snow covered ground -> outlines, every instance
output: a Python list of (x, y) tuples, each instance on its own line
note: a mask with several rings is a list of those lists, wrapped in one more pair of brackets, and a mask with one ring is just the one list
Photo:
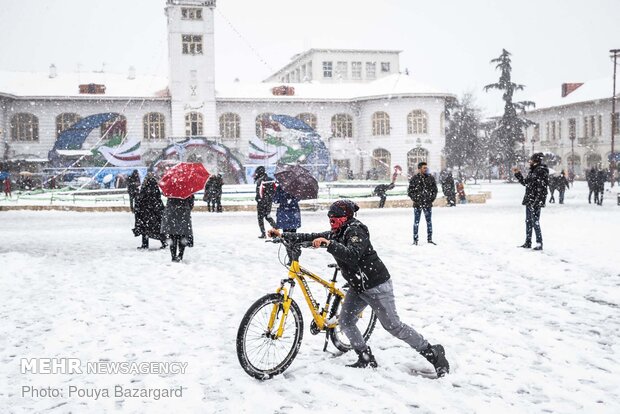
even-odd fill
[[(414, 369), (427, 369), (431, 366), (407, 346), (378, 327), (369, 341), (380, 365), (377, 370), (356, 370), (343, 367), (355, 359), (352, 353), (339, 357), (322, 352), (323, 336), (312, 336), (307, 328), (311, 320), (298, 290), (296, 297), (304, 312), (306, 330), (298, 357), (284, 374), (264, 383), (250, 378), (238, 365), (234, 339), (245, 310), (259, 297), (274, 290), (286, 272), (277, 261), (277, 247), (259, 240), (255, 216), (250, 213), (194, 214), (195, 247), (187, 250), (185, 263), (171, 264), (168, 251), (159, 251), (155, 242), (147, 253), (135, 250), (140, 241), (132, 236), (133, 218), (128, 213), (1, 212), (0, 283), (0, 412), (64, 412), (345, 413), (477, 412), (482, 413), (616, 413), (620, 412), (620, 261), (617, 254), (620, 235), (620, 208), (608, 194), (603, 206), (588, 205), (584, 182), (567, 192), (566, 205), (548, 205), (541, 217), (545, 246), (544, 253), (515, 248), (524, 240), (524, 210), (520, 205), (524, 187), (516, 184), (482, 185), (494, 193), (487, 204), (433, 209), (436, 245), (411, 246), (413, 216), (410, 209), (361, 210), (358, 217), (369, 226), (373, 244), (392, 274), (401, 318), (424, 334), (432, 343), (442, 342), (453, 370), (449, 376), (435, 381), (411, 374)], [(189, 363), (185, 374), (163, 376), (150, 374), (20, 374), (21, 357), (67, 357), (90, 361), (181, 361)], [(87, 397), (67, 396), (68, 387), (112, 389), (116, 383), (124, 387), (185, 387), (182, 398)], [(305, 251), (301, 261), (309, 268), (326, 274), (330, 256), (324, 251)], [(327, 230), (325, 212), (303, 213), (303, 231)], [(64, 396), (51, 398), (22, 395), (22, 386), (60, 388)], [(425, 240), (425, 225), (421, 226), (421, 240)]]

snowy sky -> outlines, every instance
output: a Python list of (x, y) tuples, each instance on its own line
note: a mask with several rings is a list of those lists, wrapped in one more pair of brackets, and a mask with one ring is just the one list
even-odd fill
[[(503, 47), (513, 53), (514, 80), (527, 86), (532, 93), (551, 88), (560, 89), (561, 82), (580, 81), (611, 76), (612, 66), (608, 50), (620, 47), (620, 25), (613, 21), (620, 14), (620, 0), (523, 0), (518, 2), (489, 0), (388, 0), (384, 1), (352, 0), (319, 0), (309, 1), (287, 0), (218, 0), (216, 12), (216, 81), (231, 81), (237, 77), (244, 81), (260, 81), (288, 62), (291, 56), (311, 47), (332, 48), (380, 48), (401, 50), (401, 69), (408, 68), (411, 74), (424, 83), (458, 94), (471, 90), (478, 96), (478, 103), (492, 113), (502, 108), (499, 92), (484, 94), (482, 86), (495, 81), (498, 75), (488, 61), (499, 55)], [(166, 22), (164, 12), (165, 0), (0, 0), (0, 24), (3, 34), (0, 44), (0, 70), (46, 71), (50, 63), (55, 63), (60, 72), (77, 70), (79, 64), (83, 71), (101, 69), (103, 61), (107, 71), (124, 72), (133, 64), (139, 73), (167, 75)]]

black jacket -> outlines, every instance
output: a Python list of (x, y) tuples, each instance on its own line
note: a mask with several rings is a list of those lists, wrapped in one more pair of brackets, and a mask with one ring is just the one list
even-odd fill
[(161, 194), (156, 180), (147, 178), (144, 182), (136, 199), (134, 210), (135, 218), (135, 227), (133, 231), (135, 236), (144, 235), (150, 238), (159, 239), (165, 236), (161, 232), (161, 222), (164, 205), (161, 198)]
[(549, 185), (549, 171), (547, 166), (542, 164), (538, 164), (531, 168), (526, 178), (519, 172), (515, 173), (515, 176), (520, 183), (526, 187), (526, 189), (522, 204), (526, 206), (536, 208), (545, 207), (547, 192), (547, 188)]
[(432, 205), (437, 196), (438, 188), (434, 177), (429, 174), (425, 175), (418, 173), (411, 178), (408, 189), (408, 196), (412, 199), (414, 207), (425, 208), (433, 207)]
[(454, 196), (456, 193), (455, 186), (455, 182), (453, 177), (451, 173), (449, 173), (445, 175), (441, 181), (442, 191), (445, 196)]
[(262, 174), (255, 179), (256, 187), (256, 193), (255, 200), (260, 204), (267, 205), (271, 206), (273, 199), (273, 195), (275, 192), (275, 180), (266, 174)]
[(378, 256), (370, 241), (368, 228), (356, 219), (351, 219), (336, 232), (329, 231), (321, 233), (283, 233), (284, 240), (297, 242), (310, 241), (322, 237), (331, 241), (326, 251), (332, 254), (341, 270), (343, 276), (352, 287), (359, 292), (375, 287), (389, 280), (390, 275), (386, 267)]

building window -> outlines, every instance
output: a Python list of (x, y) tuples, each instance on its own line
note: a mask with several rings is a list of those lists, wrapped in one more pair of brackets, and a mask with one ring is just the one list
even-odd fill
[(597, 136), (600, 137), (602, 136), (602, 115), (598, 115), (597, 118)]
[(305, 64), (301, 66), (301, 73), (302, 81), (306, 81), (307, 79), (307, 71), (306, 66)]
[(81, 115), (74, 113), (62, 113), (56, 117), (56, 137), (59, 137), (61, 133), (68, 129), (81, 119)]
[(199, 136), (203, 135), (203, 114), (196, 112), (190, 112), (185, 115), (185, 132), (186, 136)]
[(366, 78), (369, 79), (375, 79), (376, 77), (376, 63), (374, 62), (366, 62)]
[(614, 135), (620, 134), (620, 113), (614, 113), (612, 116), (612, 125), (614, 133)]
[(556, 131), (557, 135), (557, 139), (560, 140), (562, 139), (562, 122), (560, 119), (558, 122), (557, 120)]
[(389, 177), (391, 170), (391, 153), (383, 148), (378, 148), (373, 150), (372, 167), (377, 170), (377, 175), (381, 178), (385, 178)]
[(267, 135), (266, 129), (269, 128), (272, 122), (271, 119), (272, 113), (262, 113), (257, 116), (255, 120), (256, 132), (256, 136), (262, 140), (266, 139)]
[(555, 121), (551, 121), (550, 124), (551, 132), (550, 130), (551, 140), (555, 140), (556, 138), (556, 125)]
[(408, 175), (413, 175), (417, 172), (418, 167), (417, 167), (420, 162), (428, 162), (428, 151), (423, 148), (414, 148), (407, 153), (407, 157)]
[(539, 141), (540, 137), (540, 125), (535, 123), (533, 131), (533, 135), (532, 139), (535, 141)]
[(38, 119), (35, 115), (28, 113), (16, 113), (11, 119), (10, 123), (11, 139), (14, 141), (37, 141), (39, 138), (39, 128)]
[(347, 79), (348, 77), (348, 63), (344, 61), (338, 61), (336, 67), (336, 77), (340, 79)]
[(596, 135), (596, 129), (595, 116), (590, 116), (588, 125), (590, 130), (589, 131), (589, 136), (591, 137), (595, 137)]
[(425, 111), (419, 110), (414, 110), (408, 114), (407, 119), (407, 128), (408, 134), (427, 134), (427, 116)]
[(588, 117), (584, 117), (583, 120), (583, 136), (584, 138), (588, 138), (589, 136)]
[(220, 134), (222, 138), (229, 139), (240, 139), (240, 116), (234, 113), (225, 113), (220, 116), (219, 122), (220, 124)]
[(576, 119), (574, 118), (570, 118), (568, 121), (568, 128), (569, 138), (570, 140), (574, 140), (576, 137), (576, 128), (577, 130), (576, 123)]
[(379, 136), (390, 135), (390, 122), (389, 115), (385, 112), (375, 112), (372, 117), (372, 134), (375, 136)]
[(126, 135), (127, 125), (127, 121), (125, 116), (120, 114), (116, 114), (115, 113), (116, 117), (109, 120), (102, 124), (100, 128), (101, 138), (108, 140), (115, 137), (123, 137)]
[(362, 78), (362, 62), (352, 62), (352, 79), (357, 80), (361, 80)]
[(165, 118), (163, 114), (155, 112), (151, 112), (144, 115), (143, 120), (143, 133), (144, 139), (165, 139)]
[(192, 35), (186, 34), (182, 36), (182, 53), (191, 55), (202, 54), (203, 52), (202, 35)]
[(182, 8), (181, 11), (182, 15), (182, 19), (187, 20), (201, 20), (203, 19), (202, 14), (202, 9), (198, 8)]
[(347, 114), (337, 114), (332, 117), (331, 123), (332, 137), (351, 138), (353, 134), (353, 130), (352, 126), (353, 124), (352, 117)]
[(332, 78), (332, 62), (330, 61), (324, 61), (323, 64), (323, 77), (326, 78)]
[(384, 72), (390, 72), (390, 62), (381, 62), (381, 71)]
[(299, 119), (309, 126), (314, 130), (316, 130), (317, 120), (317, 116), (311, 113), (301, 113), (296, 116), (297, 119)]

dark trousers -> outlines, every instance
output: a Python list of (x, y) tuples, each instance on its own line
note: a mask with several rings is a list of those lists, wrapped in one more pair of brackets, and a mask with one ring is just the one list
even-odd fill
[(277, 226), (275, 220), (270, 216), (271, 208), (271, 204), (264, 206), (258, 203), (257, 208), (257, 216), (260, 232), (261, 230), (261, 235), (265, 235), (264, 219), (274, 228), (278, 227)]
[(447, 205), (450, 206), (456, 206), (456, 194), (447, 194), (446, 197)]
[(221, 197), (215, 196), (208, 202), (209, 204), (209, 211), (214, 212), (222, 212), (221, 199)]
[(597, 204), (599, 204), (599, 194), (598, 190), (594, 189), (590, 189), (589, 192), (588, 198), (588, 202), (591, 203), (591, 198), (593, 193), (594, 195), (594, 202)]
[(422, 211), (424, 212), (425, 219), (427, 224), (427, 240), (432, 240), (432, 207), (422, 208), (418, 207), (414, 207), (414, 225), (413, 227), (414, 241), (418, 241), (418, 229)]
[[(185, 248), (185, 244), (181, 242), (181, 241), (184, 236), (178, 235), (171, 235), (170, 249), (172, 258), (173, 259), (177, 257), (180, 259), (184, 258), (183, 257), (184, 252)], [(177, 253), (177, 249), (178, 251), (178, 256)]]
[[(147, 235), (143, 234), (142, 233), (141, 239), (142, 237), (142, 246), (140, 247), (147, 248), (149, 247), (149, 238)], [(159, 239), (162, 244), (162, 248), (166, 246), (166, 240), (165, 236), (162, 236), (161, 239)]]
[(383, 208), (385, 204), (386, 200), (386, 196), (382, 196), (380, 197), (379, 208)]
[(597, 203), (598, 205), (602, 205), (603, 202), (604, 188), (599, 188), (597, 191), (598, 199)]
[(534, 207), (526, 206), (526, 244), (531, 244), (532, 234), (532, 230), (533, 228), (536, 235), (536, 242), (542, 245), (542, 234), (540, 226), (540, 221), (541, 207)]
[(563, 204), (564, 202), (564, 200), (565, 188), (558, 190), (559, 192), (559, 204)]
[(136, 196), (131, 194), (129, 194), (129, 199), (130, 209), (133, 214), (134, 211), (134, 203)]
[(554, 198), (555, 189), (553, 188), (551, 188), (549, 189), (550, 193), (549, 203), (555, 203), (555, 196)]

